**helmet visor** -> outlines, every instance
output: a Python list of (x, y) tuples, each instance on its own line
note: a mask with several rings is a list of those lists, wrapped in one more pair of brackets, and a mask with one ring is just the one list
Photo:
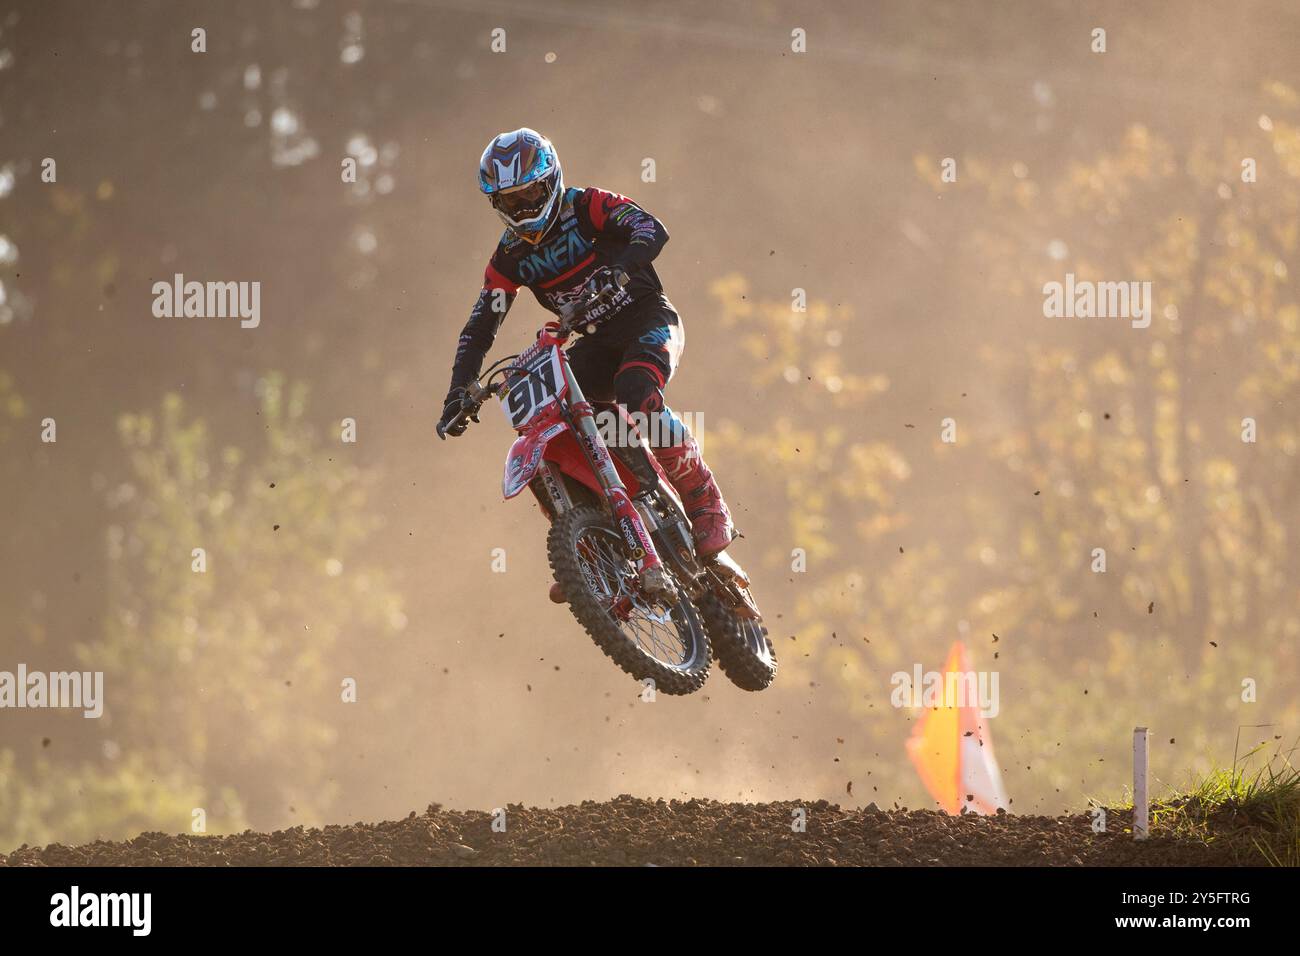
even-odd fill
[(553, 184), (551, 175), (512, 190), (493, 193), (491, 199), (493, 206), (514, 222), (525, 222), (541, 215), (550, 199)]

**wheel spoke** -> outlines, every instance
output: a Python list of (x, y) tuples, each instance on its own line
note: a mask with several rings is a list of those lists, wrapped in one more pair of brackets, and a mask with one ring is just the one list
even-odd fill
[[(688, 660), (691, 648), (684, 634), (689, 634), (690, 622), (682, 618), (679, 607), (658, 609), (647, 601), (635, 585), (636, 571), (634, 565), (622, 554), (622, 542), (611, 530), (599, 528), (589, 528), (579, 535), (575, 548), (583, 575), (592, 591), (601, 601), (613, 621), (649, 656), (669, 666), (678, 667)], [(613, 613), (614, 605), (626, 596), (632, 609), (624, 620)]]

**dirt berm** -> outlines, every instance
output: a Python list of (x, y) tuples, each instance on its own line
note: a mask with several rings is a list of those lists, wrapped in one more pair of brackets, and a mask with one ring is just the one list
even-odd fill
[[(756, 804), (720, 803), (709, 800), (655, 801), (623, 796), (607, 801), (548, 809), (505, 807), (504, 832), (494, 831), (491, 812), (445, 810), (436, 805), (402, 820), (216, 836), (147, 833), (129, 841), (21, 849), (0, 858), (3, 865), (82, 865), (309, 866), (313, 865), (486, 866), (534, 865), (677, 866), (849, 865), (854, 866), (940, 865), (1222, 866), (1264, 862), (1240, 851), (1240, 842), (1155, 832), (1148, 842), (1133, 841), (1126, 810), (1108, 811), (1108, 833), (1094, 833), (1088, 815), (1051, 817), (1013, 815), (955, 817), (932, 811), (845, 809), (823, 801)], [(807, 826), (802, 833), (792, 828), (801, 809)]]

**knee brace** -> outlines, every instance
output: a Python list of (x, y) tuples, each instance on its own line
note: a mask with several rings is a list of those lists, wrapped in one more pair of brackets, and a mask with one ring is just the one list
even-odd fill
[(665, 405), (662, 389), (663, 381), (657, 370), (647, 364), (634, 364), (621, 367), (614, 379), (615, 397), (637, 424), (652, 447), (669, 447), (683, 444), (689, 437), (685, 426), (671, 409)]

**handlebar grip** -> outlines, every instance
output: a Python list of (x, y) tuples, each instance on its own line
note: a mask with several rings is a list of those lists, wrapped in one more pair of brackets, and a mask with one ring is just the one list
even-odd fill
[(455, 427), (463, 423), (470, 414), (472, 410), (462, 407), (462, 409), (449, 421), (445, 425), (440, 421), (436, 428), (436, 432), (441, 440), (445, 440), (447, 431), (451, 428)]
[(486, 386), (474, 382), (464, 388), (464, 395), (461, 408), (453, 418), (445, 424), (440, 421), (435, 430), (439, 438), (445, 440), (447, 430), (463, 423), (468, 418), (478, 423), (477, 415), (486, 399), (497, 393), (497, 386)]

